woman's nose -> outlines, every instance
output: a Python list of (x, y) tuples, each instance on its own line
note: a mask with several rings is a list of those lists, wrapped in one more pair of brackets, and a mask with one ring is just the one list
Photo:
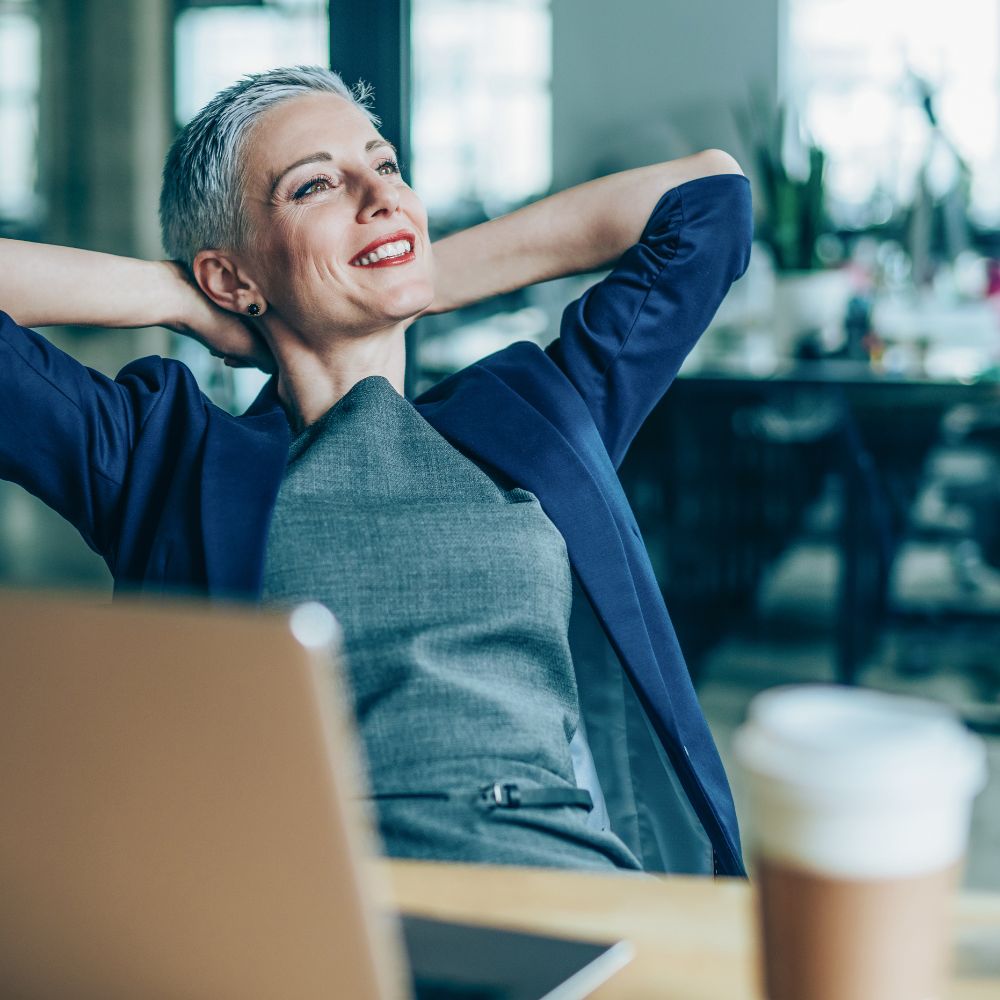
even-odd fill
[(387, 178), (377, 175), (372, 175), (363, 189), (358, 215), (358, 222), (365, 222), (370, 221), (382, 214), (391, 215), (399, 205), (400, 197), (397, 185)]

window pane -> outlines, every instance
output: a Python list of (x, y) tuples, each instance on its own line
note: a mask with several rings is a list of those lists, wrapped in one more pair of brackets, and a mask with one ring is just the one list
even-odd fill
[(0, 152), (0, 217), (21, 222), (37, 216), (36, 180), (38, 95), (40, 64), (40, 48), (39, 31), (33, 4), (5, 4), (0, 10)]
[[(800, 97), (803, 120), (813, 139), (828, 153), (831, 209), (841, 223), (866, 224), (877, 200), (887, 194), (898, 204), (911, 200), (920, 170), (926, 169), (932, 186), (946, 187), (955, 182), (960, 158), (971, 170), (971, 215), (982, 224), (1000, 225), (1000, 4), (995, 0), (956, 0), (944, 13), (939, 4), (922, 5), (900, 0), (790, 0), (787, 60), (789, 92)], [(928, 95), (939, 126), (934, 129), (922, 105)]]
[(284, 3), (253, 7), (188, 8), (178, 16), (175, 29), (176, 67), (175, 109), (178, 122), (185, 123), (217, 93), (246, 74), (289, 65), (329, 65), (329, 27), (326, 4), (317, 0), (285, 0)]
[(412, 63), (413, 69), (412, 182), (431, 212), (447, 212), (463, 201), (477, 201), (491, 214), (546, 191), (551, 181), (551, 18), (548, 0), (414, 0), (412, 11)]

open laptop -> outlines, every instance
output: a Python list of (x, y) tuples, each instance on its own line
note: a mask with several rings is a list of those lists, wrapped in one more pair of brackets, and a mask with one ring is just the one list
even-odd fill
[(359, 770), (349, 712), (338, 690), (338, 627), (320, 605), (305, 605), (287, 614), (134, 600), (103, 607), (81, 598), (0, 593), (0, 996), (20, 998), (186, 1000), (419, 997), (524, 1000), (583, 998), (629, 960), (627, 943), (593, 944), (381, 913), (374, 904), (371, 832), (359, 799)]

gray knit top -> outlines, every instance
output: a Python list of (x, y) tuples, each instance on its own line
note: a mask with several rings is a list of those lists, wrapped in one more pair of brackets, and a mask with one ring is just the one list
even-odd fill
[[(565, 542), (531, 493), (502, 487), (445, 441), (383, 377), (373, 376), (361, 380), (323, 417), (294, 439), (273, 515), (265, 561), (263, 600), (285, 604), (316, 599), (331, 608), (343, 627), (349, 686), (373, 792), (401, 797), (376, 801), (385, 852), (397, 856), (579, 867), (638, 867), (618, 837), (586, 824), (586, 812), (576, 807), (486, 811), (476, 805), (476, 789), (495, 780), (517, 781), (524, 787), (574, 786), (570, 744), (580, 718), (567, 634), (572, 590)], [(452, 792), (450, 800), (406, 797), (406, 793)]]

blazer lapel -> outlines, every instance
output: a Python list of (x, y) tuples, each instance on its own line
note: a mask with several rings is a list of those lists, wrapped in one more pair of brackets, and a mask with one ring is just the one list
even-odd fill
[(641, 545), (628, 506), (622, 501), (620, 518), (629, 522), (622, 531), (610, 499), (578, 452), (552, 422), (501, 379), (481, 365), (465, 370), (445, 395), (416, 404), (423, 417), (464, 454), (534, 493), (565, 539), (571, 563), (610, 640), (637, 686), (666, 721), (675, 724), (673, 706), (654, 652), (630, 567), (629, 545)]
[(583, 400), (558, 368), (535, 346), (519, 343), (440, 383), (416, 402), (423, 417), (464, 454), (534, 493), (563, 536), (574, 568), (600, 622), (630, 678), (694, 808), (712, 841), (723, 872), (742, 873), (737, 825), (725, 773), (701, 710), (635, 521), (613, 467)]

